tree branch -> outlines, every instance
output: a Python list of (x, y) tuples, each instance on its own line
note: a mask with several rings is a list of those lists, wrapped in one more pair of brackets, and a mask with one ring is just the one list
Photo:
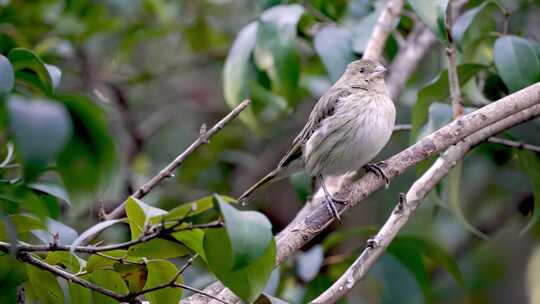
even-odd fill
[(100, 286), (96, 285), (77, 276), (61, 269), (53, 266), (33, 256), (27, 252), (22, 252), (18, 254), (18, 257), (21, 261), (25, 262), (52, 273), (59, 277), (63, 278), (68, 281), (75, 283), (91, 290), (95, 291), (112, 298), (120, 301), (124, 300), (126, 295), (121, 294)]
[(405, 43), (405, 47), (401, 48), (390, 65), (387, 81), (389, 94), (392, 100), (396, 101), (403, 90), (407, 81), (416, 69), (420, 62), (432, 47), (436, 44), (437, 40), (432, 31), (422, 23), (417, 23), (413, 29), (408, 35)]
[(417, 209), (425, 197), (458, 162), (465, 157), (466, 153), (489, 137), (511, 127), (529, 120), (540, 115), (540, 105), (536, 105), (516, 113), (478, 131), (456, 144), (447, 149), (436, 161), (411, 187), (405, 196), (399, 202), (386, 222), (377, 234), (370, 242), (371, 246), (368, 246), (351, 266), (332, 286), (311, 303), (316, 304), (324, 304), (336, 302), (353, 288), (356, 283), (363, 279), (391, 242)]
[[(209, 138), (216, 134), (219, 131), (228, 123), (237, 116), (250, 104), (250, 100), (245, 100), (240, 104), (221, 120), (217, 123), (209, 130), (200, 135), (186, 150), (179, 155), (169, 164), (164, 168), (155, 176), (149, 181), (140, 187), (132, 196), (136, 198), (142, 198), (154, 188), (161, 181), (173, 175), (174, 171), (182, 164), (184, 160), (201, 146), (208, 143)], [(123, 203), (106, 216), (107, 219), (114, 219), (119, 218), (124, 215), (124, 203)]]
[[(86, 246), (81, 246), (61, 245), (52, 243), (47, 245), (35, 245), (21, 244), (15, 245), (15, 252), (39, 252), (62, 251), (69, 251), (93, 254), (96, 253), (128, 248), (131, 246), (149, 241), (155, 238), (167, 236), (171, 233), (187, 230), (198, 229), (216, 228), (223, 227), (223, 222), (219, 221), (215, 221), (207, 223), (197, 224), (179, 228), (175, 228), (183, 222), (179, 220), (177, 223), (168, 228), (166, 228), (160, 224), (157, 224), (150, 227), (138, 238), (130, 241), (110, 245), (98, 246), (94, 246), (90, 245)], [(8, 253), (12, 250), (14, 245), (6, 242), (0, 242), (0, 251)]]
[[(422, 22), (417, 22), (412, 30), (407, 37), (405, 44), (405, 47), (401, 48), (398, 53), (394, 58), (389, 69), (389, 74), (387, 78), (388, 89), (391, 99), (395, 101), (399, 97), (409, 78), (416, 69), (421, 61), (425, 56), (436, 44), (437, 40), (434, 34)], [(455, 18), (460, 15), (461, 10), (467, 2), (467, 0), (453, 0), (452, 13), (453, 17)]]
[(363, 58), (366, 59), (378, 60), (383, 52), (385, 44), (389, 35), (393, 30), (400, 16), (400, 14), (404, 4), (404, 0), (389, 0), (385, 8), (380, 15), (369, 39), (367, 43)]
[(453, 1), (449, 1), (448, 6), (446, 12), (447, 16), (445, 22), (446, 30), (448, 38), (448, 45), (446, 49), (447, 60), (448, 66), (448, 74), (449, 88), (451, 97), (452, 105), (453, 117), (455, 119), (463, 115), (464, 111), (462, 96), (459, 83), (459, 78), (457, 70), (456, 55), (456, 50), (451, 31), (453, 20)]
[[(536, 153), (540, 153), (540, 146), (530, 144), (520, 141), (510, 140), (499, 137), (492, 136), (487, 139), (486, 142), (505, 146), (524, 150), (528, 150)], [(413, 127), (409, 124), (399, 124), (394, 127), (394, 132), (405, 131), (410, 131)]]

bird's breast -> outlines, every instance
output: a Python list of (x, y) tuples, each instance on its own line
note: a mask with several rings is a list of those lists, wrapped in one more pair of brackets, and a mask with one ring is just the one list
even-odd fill
[(384, 95), (379, 98), (360, 98), (344, 100), (337, 108), (333, 116), (323, 121), (321, 126), (307, 144), (305, 153), (306, 167), (309, 173), (320, 173), (324, 175), (340, 175), (353, 170), (357, 170), (376, 156), (389, 140), (395, 123), (395, 109), (391, 100)]

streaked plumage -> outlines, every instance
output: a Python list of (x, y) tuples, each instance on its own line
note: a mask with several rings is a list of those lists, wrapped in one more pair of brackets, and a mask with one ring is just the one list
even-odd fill
[(288, 176), (303, 169), (311, 176), (319, 178), (344, 174), (359, 169), (373, 159), (387, 143), (392, 133), (395, 122), (395, 108), (387, 92), (384, 80), (384, 66), (370, 60), (358, 60), (349, 64), (346, 71), (341, 77), (319, 100), (314, 107), (305, 126), (292, 143), (292, 147), (281, 160), (276, 168), (238, 198), (244, 202), (248, 201), (254, 193), (272, 182)]

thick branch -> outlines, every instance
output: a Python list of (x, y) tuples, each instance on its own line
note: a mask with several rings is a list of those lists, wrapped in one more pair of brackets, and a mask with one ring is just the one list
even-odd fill
[(368, 246), (346, 272), (327, 290), (311, 303), (321, 304), (335, 303), (352, 289), (357, 282), (364, 278), (375, 263), (417, 209), (425, 197), (473, 147), (479, 144), (489, 137), (511, 127), (529, 120), (540, 115), (540, 105), (535, 105), (482, 129), (447, 149), (425, 173), (413, 184), (403, 199), (395, 208), (387, 221), (376, 235), (370, 242), (373, 246)]

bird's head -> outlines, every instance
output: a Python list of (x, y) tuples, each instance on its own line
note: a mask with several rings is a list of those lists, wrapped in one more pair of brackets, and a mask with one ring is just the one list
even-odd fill
[(362, 59), (351, 62), (348, 66), (344, 74), (346, 81), (347, 79), (348, 84), (367, 88), (374, 88), (376, 89), (384, 85), (384, 76), (387, 69), (381, 64), (375, 61), (368, 59)]

